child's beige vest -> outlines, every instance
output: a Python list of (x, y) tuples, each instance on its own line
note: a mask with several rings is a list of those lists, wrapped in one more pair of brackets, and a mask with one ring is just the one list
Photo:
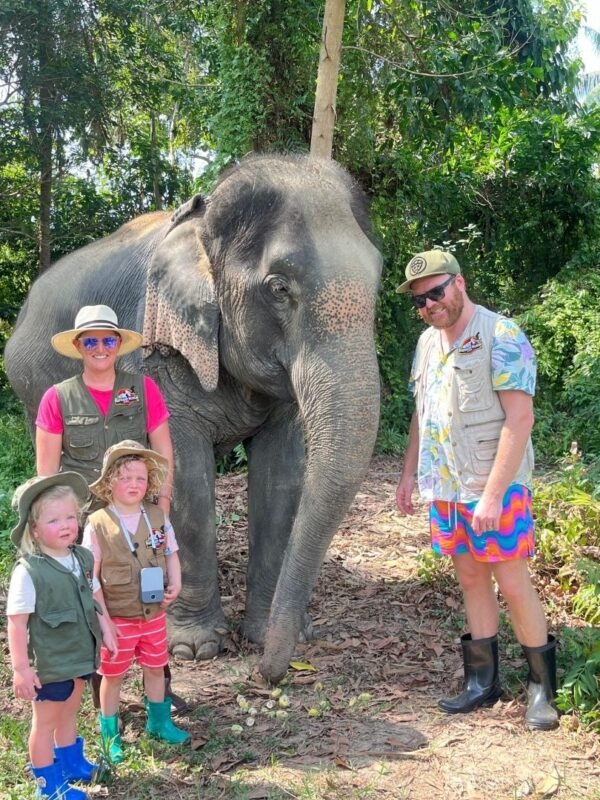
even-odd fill
[[(482, 344), (469, 352), (460, 352), (458, 347), (448, 357), (453, 370), (448, 413), (452, 447), (458, 472), (457, 479), (464, 489), (479, 494), (483, 492), (496, 455), (500, 434), (505, 417), (498, 395), (492, 384), (491, 352), (495, 328), (500, 315), (476, 305), (476, 310), (461, 338), (462, 343), (475, 336)], [(429, 362), (439, 330), (430, 326), (420, 337), (417, 347), (414, 372), (417, 414), (421, 426), (423, 413)], [(523, 458), (511, 482), (530, 486), (534, 462), (532, 443), (529, 438)]]
[[(95, 512), (89, 518), (89, 522), (93, 525), (102, 555), (100, 574), (100, 580), (108, 612), (112, 616), (152, 620), (161, 611), (159, 603), (142, 603), (140, 597), (140, 572), (142, 567), (161, 566), (166, 579), (166, 561), (163, 548), (158, 549), (156, 555), (145, 543), (149, 534), (143, 515), (140, 518), (137, 530), (131, 538), (138, 556), (133, 555), (123, 534), (118, 519), (110, 509), (106, 508)], [(165, 523), (164, 513), (159, 507), (148, 503), (143, 503), (152, 528), (160, 529)]]

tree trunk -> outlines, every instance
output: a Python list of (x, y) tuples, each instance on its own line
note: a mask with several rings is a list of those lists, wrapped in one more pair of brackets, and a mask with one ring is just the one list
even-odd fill
[(38, 19), (39, 25), (37, 31), (40, 81), (39, 88), (39, 104), (38, 125), (34, 135), (35, 137), (40, 177), (39, 247), (39, 271), (43, 272), (51, 265), (51, 244), (50, 223), (53, 183), (53, 165), (52, 161), (53, 153), (54, 125), (52, 117), (54, 98), (50, 76), (50, 66), (53, 47), (51, 29)]
[(157, 143), (156, 124), (156, 117), (153, 111), (151, 117), (151, 163), (153, 186), (154, 210), (162, 210), (162, 200), (160, 183), (159, 158)]
[(49, 123), (39, 134), (39, 150), (38, 154), (40, 170), (40, 204), (39, 227), (39, 271), (43, 272), (51, 265), (51, 245), (50, 222), (52, 199), (52, 186), (53, 180), (52, 157), (53, 129)]
[(310, 150), (311, 155), (331, 159), (332, 153), (334, 128), (336, 113), (336, 98), (342, 36), (345, 8), (345, 0), (326, 0), (317, 82)]

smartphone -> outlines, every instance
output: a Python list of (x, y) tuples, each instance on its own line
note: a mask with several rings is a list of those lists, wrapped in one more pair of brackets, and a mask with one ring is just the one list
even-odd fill
[(164, 575), (161, 567), (146, 567), (141, 569), (140, 576), (140, 598), (143, 603), (158, 603), (162, 601), (164, 597)]

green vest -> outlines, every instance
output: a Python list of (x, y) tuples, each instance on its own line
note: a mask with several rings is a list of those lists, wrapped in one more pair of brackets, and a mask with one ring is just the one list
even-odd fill
[[(164, 554), (164, 545), (154, 551), (146, 545), (150, 533), (142, 514), (136, 532), (129, 532), (136, 552), (134, 557), (122, 532), (119, 519), (110, 508), (103, 508), (90, 515), (88, 521), (93, 527), (101, 553), (100, 580), (107, 609), (110, 616), (151, 620), (161, 612), (160, 603), (142, 603), (140, 596), (140, 572), (143, 567), (160, 566), (163, 571), (163, 579), (166, 580), (166, 558)], [(151, 528), (164, 531), (165, 518), (164, 513), (158, 506), (145, 502), (143, 503)]]
[(137, 441), (144, 446), (148, 445), (146, 422), (145, 396), (142, 375), (117, 370), (111, 404), (107, 416), (103, 417), (84, 383), (81, 375), (75, 376), (56, 385), (64, 426), (62, 442), (61, 470), (66, 471), (72, 470), (78, 472), (90, 483), (94, 482), (100, 475), (104, 453), (110, 446), (126, 439)]
[(29, 617), (28, 625), (29, 637), (29, 659), (42, 684), (66, 680), (90, 674), (95, 671), (99, 663), (102, 636), (97, 616), (97, 606), (93, 598), (91, 588), (94, 561), (93, 554), (85, 548), (76, 545), (70, 550), (82, 569), (78, 578), (53, 558), (43, 554), (31, 554), (22, 556), (19, 563), (25, 566), (34, 584), (36, 595), (35, 611)]

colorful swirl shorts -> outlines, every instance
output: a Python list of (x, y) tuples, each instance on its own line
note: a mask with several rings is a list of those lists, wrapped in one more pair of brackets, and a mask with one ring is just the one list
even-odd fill
[(531, 491), (524, 485), (512, 484), (505, 493), (499, 529), (476, 534), (471, 525), (476, 502), (458, 503), (443, 501), (433, 501), (430, 505), (430, 529), (432, 548), (436, 554), (453, 556), (469, 553), (479, 562), (496, 562), (527, 558), (534, 555), (535, 541)]

